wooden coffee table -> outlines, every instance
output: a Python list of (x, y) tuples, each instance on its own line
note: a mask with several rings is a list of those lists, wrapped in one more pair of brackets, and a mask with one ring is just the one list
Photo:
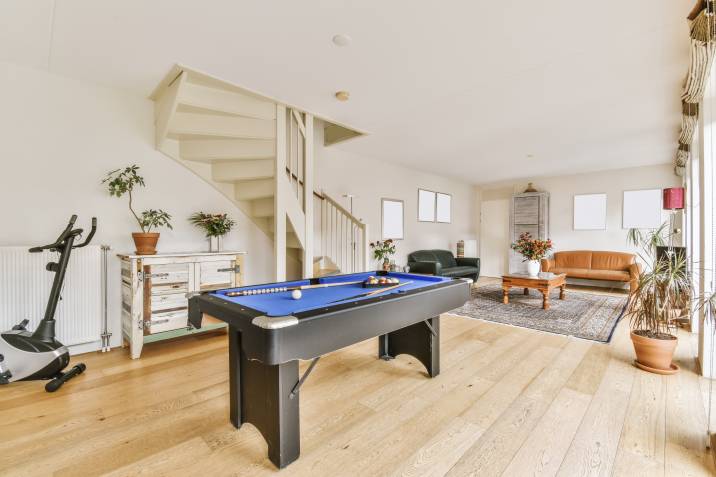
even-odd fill
[(503, 275), (502, 279), (503, 297), (503, 304), (509, 304), (509, 289), (512, 287), (524, 288), (524, 294), (528, 296), (530, 288), (535, 289), (542, 293), (543, 299), (543, 304), (542, 309), (549, 310), (549, 294), (552, 289), (559, 287), (560, 291), (559, 300), (565, 299), (565, 285), (566, 274), (556, 274), (548, 272), (542, 272), (537, 276), (531, 276), (527, 274), (518, 273)]

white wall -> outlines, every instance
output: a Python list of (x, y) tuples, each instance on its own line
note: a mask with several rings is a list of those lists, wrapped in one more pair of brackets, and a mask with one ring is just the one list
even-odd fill
[[(187, 216), (196, 211), (228, 212), (237, 220), (237, 228), (224, 241), (226, 249), (247, 250), (245, 268), (247, 284), (272, 281), (273, 259), (272, 242), (224, 196), (179, 164), (154, 149), (153, 103), (148, 99), (37, 70), (0, 62), (0, 129), (4, 132), (0, 147), (0, 246), (14, 245), (27, 246), (47, 243), (55, 238), (71, 214), (78, 214), (80, 226), (87, 226), (92, 216), (98, 216), (99, 228), (93, 243), (111, 245), (113, 252), (110, 274), (110, 317), (113, 347), (121, 340), (119, 263), (114, 254), (134, 250), (130, 233), (138, 229), (127, 208), (126, 200), (109, 197), (101, 181), (107, 171), (132, 164), (139, 165), (148, 186), (135, 194), (137, 209), (160, 208), (172, 213), (174, 230), (161, 229), (160, 252), (205, 250), (207, 245), (202, 233), (187, 222)], [(433, 247), (452, 248), (457, 240), (475, 238), (474, 188), (470, 185), (343, 153), (338, 147), (323, 148), (318, 146), (315, 184), (347, 205), (341, 195), (348, 192), (356, 194), (355, 212), (372, 226), (371, 240), (380, 237), (380, 197), (405, 199), (405, 240), (398, 243), (398, 263), (405, 264), (405, 254), (416, 249)], [(417, 187), (453, 193), (453, 224), (417, 223)]]
[[(476, 239), (475, 189), (471, 184), (375, 160), (343, 151), (337, 146), (322, 147), (322, 127), (316, 127), (316, 173), (315, 186), (318, 190), (322, 189), (349, 210), (349, 200), (341, 196), (347, 194), (354, 194), (353, 206), (354, 214), (368, 224), (371, 241), (381, 239), (381, 198), (400, 199), (404, 201), (404, 240), (397, 241), (396, 263), (401, 266), (407, 264), (407, 254), (415, 250), (434, 248), (455, 250), (457, 240)], [(451, 224), (417, 222), (417, 202), (418, 188), (452, 194), (452, 220)]]
[[(0, 144), (0, 245), (40, 245), (54, 240), (73, 213), (78, 214), (81, 226), (87, 226), (92, 216), (98, 216), (99, 228), (93, 243), (110, 245), (116, 253), (134, 250), (130, 233), (139, 229), (127, 209), (126, 199), (109, 197), (100, 181), (108, 170), (138, 163), (148, 186), (136, 193), (136, 209), (161, 208), (173, 215), (174, 230), (161, 229), (160, 252), (206, 250), (207, 245), (202, 233), (187, 222), (187, 216), (196, 211), (228, 212), (237, 222), (236, 230), (224, 240), (226, 250), (249, 250), (245, 263), (246, 280), (250, 283), (271, 281), (273, 258), (272, 245), (266, 236), (225, 197), (178, 163), (156, 151), (154, 147), (153, 103), (148, 99), (131, 96), (123, 92), (0, 62), (0, 128), (3, 132)], [(113, 343), (118, 345), (120, 337), (120, 296), (118, 260), (113, 257), (110, 287), (110, 303)]]
[[(572, 175), (535, 178), (517, 182), (506, 182), (482, 185), (477, 188), (478, 212), (483, 202), (506, 199), (526, 188), (529, 180), (538, 190), (550, 192), (549, 237), (554, 241), (555, 251), (566, 250), (594, 250), (633, 251), (626, 243), (627, 230), (622, 229), (622, 199), (624, 190), (655, 189), (680, 186), (682, 180), (673, 174), (673, 165), (666, 164)], [(589, 231), (573, 230), (573, 198), (575, 194), (588, 194), (591, 193), (607, 193), (607, 230)], [(505, 243), (503, 247), (489, 250), (490, 253), (507, 259), (509, 244)], [(491, 225), (483, 221), (481, 225), (483, 231)], [(668, 213), (663, 211), (663, 221), (668, 220)]]

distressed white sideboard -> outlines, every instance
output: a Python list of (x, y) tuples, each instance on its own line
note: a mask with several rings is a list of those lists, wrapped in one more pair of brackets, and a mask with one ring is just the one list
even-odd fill
[(204, 325), (201, 330), (195, 330), (188, 323), (188, 293), (238, 286), (242, 285), (244, 252), (232, 251), (231, 252), (175, 253), (144, 255), (120, 254), (121, 265), (122, 321), (123, 346), (129, 345), (132, 359), (139, 359), (144, 344), (226, 327), (224, 323)]

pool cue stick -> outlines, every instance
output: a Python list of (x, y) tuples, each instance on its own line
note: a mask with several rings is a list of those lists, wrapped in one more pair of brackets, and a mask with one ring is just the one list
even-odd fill
[(412, 281), (408, 281), (389, 287), (379, 288), (370, 292), (364, 293), (350, 297), (340, 299), (329, 302), (329, 303), (335, 303), (345, 301), (349, 301), (355, 299), (367, 297), (391, 290), (396, 289), (405, 285), (412, 283)]
[[(338, 286), (354, 285), (365, 282), (362, 280), (360, 281), (342, 282), (295, 286), (289, 287), (270, 287), (261, 289), (245, 290), (243, 291), (229, 292), (224, 295), (228, 297), (245, 296), (249, 296), (263, 294), (279, 293), (288, 291), (312, 289), (317, 288), (324, 288)], [(256, 293), (249, 293), (254, 292)]]

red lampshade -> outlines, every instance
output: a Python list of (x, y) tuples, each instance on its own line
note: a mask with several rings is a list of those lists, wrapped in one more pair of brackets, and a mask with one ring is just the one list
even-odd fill
[(663, 210), (679, 210), (684, 208), (684, 187), (676, 187), (674, 188), (669, 188), (663, 189)]

